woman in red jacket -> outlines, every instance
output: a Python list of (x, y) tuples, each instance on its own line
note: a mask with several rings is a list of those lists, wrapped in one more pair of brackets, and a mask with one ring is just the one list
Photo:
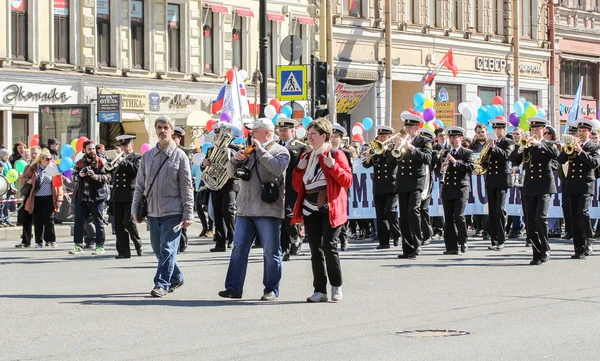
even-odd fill
[(292, 180), (293, 187), (298, 193), (292, 224), (300, 223), (303, 219), (310, 246), (313, 275), (314, 294), (307, 298), (307, 302), (327, 302), (327, 275), (332, 286), (331, 300), (335, 302), (342, 300), (342, 279), (340, 261), (336, 243), (341, 231), (341, 226), (347, 221), (348, 207), (348, 200), (346, 191), (352, 184), (352, 174), (345, 154), (339, 150), (332, 151), (329, 141), (332, 133), (332, 127), (328, 120), (321, 118), (311, 123), (307, 128), (308, 140), (312, 147), (312, 151), (303, 154), (299, 163), (293, 173)]

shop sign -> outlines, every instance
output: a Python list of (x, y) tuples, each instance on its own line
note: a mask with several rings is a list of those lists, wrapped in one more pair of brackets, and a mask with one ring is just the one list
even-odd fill
[(97, 118), (98, 122), (104, 123), (108, 123), (121, 122), (121, 94), (99, 94), (98, 97)]
[(185, 108), (189, 106), (196, 105), (197, 99), (188, 95), (177, 94), (172, 97), (167, 96), (163, 96), (160, 98), (160, 102), (166, 104), (170, 108)]
[(522, 73), (537, 74), (541, 74), (542, 72), (542, 66), (540, 65), (520, 64), (519, 67), (519, 71)]
[(54, 0), (53, 3), (53, 14), (56, 15), (68, 16), (69, 14), (69, 0)]
[(379, 76), (378, 72), (374, 71), (368, 71), (354, 70), (339, 68), (334, 68), (334, 75), (336, 79), (349, 79), (366, 80), (377, 81), (379, 80)]
[(480, 57), (476, 57), (475, 62), (475, 68), (478, 70), (498, 73), (502, 71), (506, 67), (507, 61), (504, 59), (496, 58)]
[(31, 102), (54, 103), (63, 103), (72, 98), (65, 92), (60, 92), (56, 87), (52, 88), (48, 91), (39, 91), (35, 92), (25, 91), (23, 87), (17, 84), (13, 84), (6, 86), (3, 90), (3, 103), (20, 102), (26, 102), (31, 101)]
[(123, 111), (144, 112), (148, 109), (148, 99), (149, 97), (147, 93), (139, 92), (131, 92), (112, 89), (100, 90), (104, 94), (121, 94), (121, 107)]
[(436, 112), (436, 118), (442, 121), (444, 125), (444, 127), (449, 126), (455, 126), (455, 102), (451, 101), (449, 102), (434, 102), (434, 108)]
[(363, 97), (370, 91), (374, 84), (358, 85), (352, 85), (344, 83), (338, 83), (336, 87), (335, 93), (336, 101), (336, 113), (351, 113), (356, 107), (360, 102)]
[[(598, 105), (596, 100), (582, 100), (581, 103), (582, 115), (597, 116), (597, 105)], [(565, 121), (568, 120), (568, 115), (573, 103), (573, 99), (561, 98), (559, 110), (560, 116), (561, 121)]]

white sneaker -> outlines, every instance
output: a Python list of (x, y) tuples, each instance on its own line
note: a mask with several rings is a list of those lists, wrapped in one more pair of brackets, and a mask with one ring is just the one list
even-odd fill
[(307, 298), (307, 302), (311, 303), (322, 302), (327, 302), (328, 300), (328, 298), (326, 294), (318, 292), (315, 292), (313, 295)]
[(98, 245), (93, 253), (92, 251), (92, 255), (101, 255), (105, 254), (105, 250), (104, 247), (100, 247)]
[(337, 302), (342, 300), (343, 297), (342, 288), (341, 286), (339, 287), (332, 286), (332, 290), (331, 293), (332, 295), (331, 299), (333, 302)]

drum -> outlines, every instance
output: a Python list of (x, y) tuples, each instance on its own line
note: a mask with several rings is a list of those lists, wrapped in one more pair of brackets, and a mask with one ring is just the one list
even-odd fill
[(512, 174), (512, 182), (514, 187), (523, 187), (523, 180), (524, 178), (522, 174)]
[(10, 185), (7, 180), (4, 176), (0, 175), (0, 197), (4, 196), (8, 192)]

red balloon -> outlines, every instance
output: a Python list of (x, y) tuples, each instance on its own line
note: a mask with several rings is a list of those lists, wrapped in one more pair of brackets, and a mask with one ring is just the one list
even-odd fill
[(233, 69), (231, 69), (227, 71), (226, 75), (226, 79), (230, 82), (234, 81), (233, 80), (234, 73)]
[(432, 123), (435, 129), (436, 129), (440, 128), (440, 125), (436, 122), (434, 122)]
[(211, 119), (207, 121), (206, 126), (207, 131), (212, 131), (214, 127), (217, 123), (217, 121), (213, 119)]
[(496, 119), (499, 120), (505, 120), (505, 117), (503, 116), (497, 116)]
[(359, 126), (363, 131), (364, 132), (365, 130), (364, 125), (360, 122), (356, 122), (355, 124), (354, 122), (354, 126)]
[(39, 138), (34, 138), (30, 141), (30, 145), (31, 147), (35, 146), (39, 146)]
[(53, 186), (56, 187), (61, 187), (63, 184), (62, 179), (60, 175), (57, 175), (53, 177), (52, 182)]
[(39, 134), (34, 134), (32, 137), (32, 139), (39, 139)]
[(424, 127), (425, 123), (426, 122), (420, 122), (418, 126), (419, 129)]
[(409, 112), (409, 113), (414, 115), (415, 113), (414, 109), (412, 108), (410, 108), (406, 110)]
[(269, 104), (274, 106), (276, 110), (277, 113), (280, 113), (282, 106), (278, 99), (272, 99), (269, 103)]
[(83, 143), (87, 141), (88, 139), (89, 138), (83, 136), (79, 138), (76, 143), (76, 151), (79, 152), (83, 150)]
[(354, 135), (353, 135), (352, 139), (353, 141), (357, 141), (361, 143), (361, 144), (364, 143), (364, 139), (362, 135), (360, 134), (356, 134)]
[(504, 101), (503, 101), (502, 97), (498, 96), (495, 96), (492, 101), (492, 104), (495, 105), (503, 105)]

